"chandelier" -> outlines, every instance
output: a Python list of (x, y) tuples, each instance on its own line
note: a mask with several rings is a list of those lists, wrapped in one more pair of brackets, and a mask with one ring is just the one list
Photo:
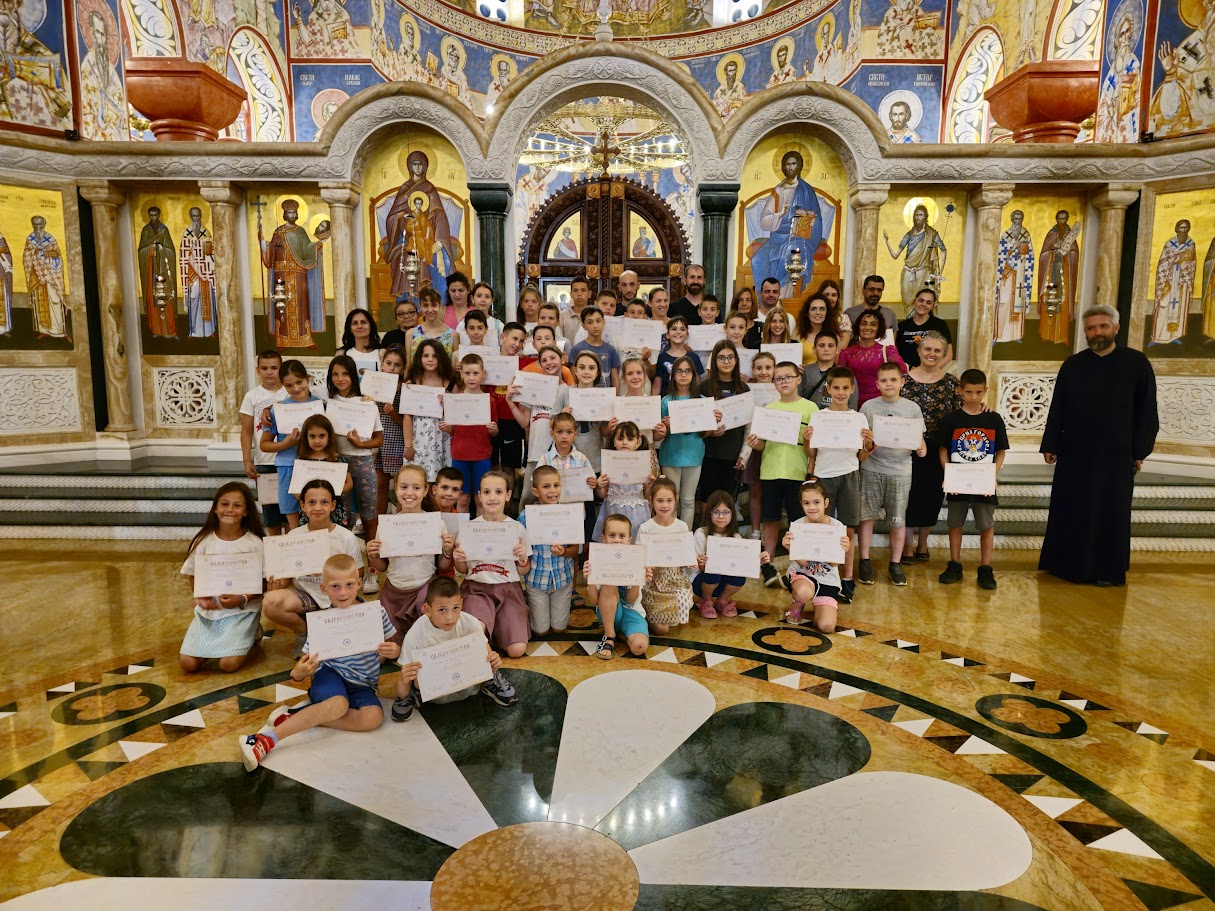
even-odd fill
[[(588, 102), (580, 102), (563, 107), (539, 123), (520, 158), (520, 164), (561, 172), (618, 175), (649, 172), (678, 167), (687, 163), (688, 157), (674, 127), (647, 107), (624, 99), (604, 98)], [(633, 122), (637, 128), (634, 132), (622, 133), (622, 127)]]

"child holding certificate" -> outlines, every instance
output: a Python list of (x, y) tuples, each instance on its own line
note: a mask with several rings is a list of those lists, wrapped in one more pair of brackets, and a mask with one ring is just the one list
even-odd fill
[[(388, 640), (394, 631), (389, 618), (378, 602), (370, 602), (378, 607), (384, 639), (375, 650), (322, 660), (319, 652), (304, 651), (290, 673), (292, 681), (300, 682), (311, 677), (308, 693), (309, 704), (300, 707), (280, 706), (271, 712), (265, 725), (254, 734), (238, 735), (238, 744), (246, 771), (255, 771), (271, 750), (287, 737), (321, 725), (351, 732), (376, 730), (384, 718), (377, 691), (381, 662), (400, 656), (400, 645)], [(321, 584), (333, 609), (339, 611), (355, 606), (360, 586), (359, 564), (353, 557), (343, 554), (331, 556), (324, 565)]]
[[(648, 626), (645, 614), (640, 604), (640, 587), (587, 585), (587, 601), (595, 607), (596, 615), (603, 627), (604, 633), (594, 655), (604, 661), (614, 658), (613, 643), (618, 636), (624, 636), (632, 655), (643, 656), (649, 647)], [(630, 544), (633, 540), (633, 527), (627, 516), (612, 514), (604, 521), (602, 536), (604, 544)], [(646, 569), (646, 579), (651, 579), (652, 570)], [(668, 628), (663, 626), (660, 633), (666, 633)], [(590, 574), (589, 562), (586, 570)]]
[[(733, 494), (738, 488), (739, 472), (743, 467), (740, 458), (749, 430), (749, 420), (747, 424), (727, 429), (722, 425), (704, 438), (705, 455), (699, 481), (698, 499), (703, 502), (715, 491), (721, 490)], [(715, 345), (708, 359), (708, 371), (702, 389), (706, 396), (718, 401), (748, 392), (750, 388), (741, 377), (738, 352), (733, 343), (723, 339)]]
[[(670, 628), (687, 622), (694, 598), (686, 567), (647, 567), (647, 583), (642, 590), (642, 604), (655, 632), (663, 636)], [(649, 497), (653, 516), (638, 529), (637, 544), (644, 544), (648, 534), (671, 534), (690, 531), (688, 525), (676, 516), (677, 492), (675, 486), (668, 478), (660, 477), (651, 484)]]
[[(335, 433), (329, 419), (323, 415), (312, 415), (305, 419), (300, 429), (301, 436), (296, 453), (296, 460), (310, 461), (347, 462), (345, 458), (338, 453)], [(333, 522), (348, 528), (352, 525), (353, 521), (346, 507), (345, 496), (351, 491), (353, 484), (349, 471), (345, 478), (345, 483), (336, 503), (332, 516)]]
[[(742, 313), (732, 312), (726, 317), (724, 324), (725, 340), (733, 345), (736, 351), (745, 347), (744, 340), (750, 324), (750, 318)], [(744, 381), (750, 379), (749, 370), (743, 368), (743, 363), (740, 357), (740, 376)]]
[(670, 433), (669, 409), (672, 402), (702, 398), (699, 389), (699, 365), (691, 356), (682, 356), (673, 363), (668, 393), (662, 397), (661, 410), (663, 421), (669, 433), (658, 454), (662, 473), (674, 483), (679, 499), (679, 516), (686, 526), (694, 520), (696, 492), (705, 458), (705, 436), (714, 431)]
[[(330, 608), (329, 598), (321, 588), (322, 576), (314, 573), (300, 576), (294, 579), (269, 579), (263, 606), (267, 619), (296, 633), (296, 641), (293, 656), (298, 658), (305, 644), (307, 627), (304, 615), (313, 611)], [(330, 555), (346, 554), (354, 558), (358, 567), (363, 567), (362, 548), (358, 539), (347, 529), (334, 523), (331, 518), (337, 496), (328, 481), (314, 478), (304, 485), (299, 502), (308, 521), (288, 534), (305, 534), (318, 531), (327, 531)]]
[[(526, 596), (533, 633), (543, 636), (551, 632), (563, 632), (568, 628), (574, 585), (574, 559), (579, 551), (579, 543), (532, 545), (530, 564), (526, 577)], [(533, 501), (542, 505), (556, 505), (561, 499), (561, 477), (557, 469), (547, 465), (537, 466), (531, 478)], [(526, 513), (521, 511), (518, 521), (526, 530), (527, 524)]]
[[(850, 540), (854, 539), (860, 520), (861, 463), (867, 459), (869, 454), (865, 447), (872, 443), (872, 432), (866, 424), (861, 430), (862, 448), (858, 450), (821, 446), (810, 449), (809, 470), (822, 485), (830, 505), (830, 514), (846, 526)], [(855, 401), (856, 387), (855, 377), (849, 368), (836, 366), (829, 369), (825, 376), (830, 405), (826, 410), (831, 412), (856, 413), (850, 404)], [(840, 594), (837, 599), (840, 603), (850, 604), (855, 593), (854, 566), (854, 551), (849, 548), (843, 570)]]
[[(379, 600), (393, 622), (396, 632), (391, 638), (398, 644), (421, 615), (428, 585), (436, 577), (436, 571), (449, 570), (453, 567), (454, 537), (445, 531), (442, 535), (442, 555), (430, 553), (381, 558), (382, 542), (377, 538), (366, 541), (370, 572), (387, 572), (387, 580), (381, 591)], [(425, 471), (418, 465), (407, 465), (402, 467), (392, 479), (399, 514), (420, 514), (424, 512), (428, 486)]]
[[(601, 462), (600, 456), (603, 446), (603, 421), (578, 421), (574, 447), (588, 459), (597, 474), (600, 469)], [(601, 382), (602, 372), (599, 358), (593, 352), (585, 351), (574, 356), (573, 366), (574, 384), (577, 388), (597, 388), (605, 385)], [(570, 411), (568, 404), (561, 410)]]
[[(246, 478), (256, 481), (258, 474), (274, 474), (274, 456), (261, 450), (259, 443), (265, 427), (264, 417), (267, 409), (288, 396), (280, 381), (280, 371), (283, 360), (280, 352), (268, 348), (257, 356), (257, 373), (260, 384), (246, 393), (240, 406), (241, 434), (240, 441)], [(269, 534), (282, 534), (285, 520), (275, 501), (261, 503), (263, 523)]]
[[(299, 504), (294, 495), (288, 492), (291, 483), (292, 469), (301, 435), (297, 428), (287, 433), (279, 433), (273, 408), (268, 406), (265, 410), (264, 428), (259, 445), (262, 452), (273, 453), (278, 479), (278, 508), (285, 518), (289, 531), (299, 525)], [(288, 395), (281, 401), (285, 404), (302, 404), (321, 401), (311, 393), (309, 373), (303, 363), (293, 359), (283, 363), (280, 372), (282, 384)]]
[(667, 325), (667, 333), (663, 345), (663, 349), (658, 358), (653, 376), (657, 387), (656, 394), (663, 394), (669, 390), (675, 361), (682, 357), (691, 357), (698, 378), (704, 371), (700, 358), (686, 346), (688, 335), (688, 323), (684, 317), (676, 316), (670, 319)]
[(444, 306), (442, 298), (433, 288), (427, 287), (419, 292), (420, 323), (411, 330), (408, 337), (411, 361), (416, 355), (421, 342), (425, 339), (434, 339), (441, 345), (450, 359), (452, 353), (461, 346), (461, 334), (444, 322)]
[[(518, 387), (512, 384), (507, 390), (507, 400), (520, 423), (528, 428), (527, 456), (522, 503), (532, 502), (532, 479), (535, 468), (552, 445), (550, 426), (551, 416), (565, 409), (568, 404), (568, 386), (562, 381), (557, 387), (556, 396), (552, 405), (537, 405), (531, 406), (514, 403), (511, 399), (518, 391)], [(545, 375), (560, 377), (564, 369), (560, 351), (552, 345), (545, 345), (539, 350), (537, 368)], [(547, 327), (537, 327), (550, 331)]]
[[(623, 398), (650, 396), (651, 382), (647, 363), (639, 358), (629, 358), (624, 361), (621, 368), (622, 385), (618, 395)], [(655, 440), (661, 441), (666, 436), (666, 426), (660, 421), (652, 427), (639, 428), (652, 449)], [(603, 424), (603, 437), (611, 439), (619, 418), (613, 417)]]
[[(423, 606), (424, 614), (410, 629), (402, 646), (402, 662), (396, 685), (396, 693), (391, 710), (393, 722), (407, 722), (422, 701), (417, 679), (422, 663), (412, 659), (415, 651), (469, 636), (479, 636), (484, 643), (486, 633), (478, 620), (462, 610), (462, 599), (459, 587), (452, 579), (440, 578), (431, 585)], [(493, 676), (490, 680), (429, 700), (438, 704), (462, 700), (482, 692), (499, 705), (508, 706), (517, 702), (518, 697), (514, 688), (501, 672), (501, 657), (485, 642), (487, 656)]]
[[(454, 552), (455, 570), (465, 577), (461, 590), (465, 610), (483, 624), (488, 639), (499, 650), (515, 659), (524, 655), (529, 636), (528, 612), (520, 583), (521, 575), (528, 572), (530, 565), (523, 526), (505, 515), (505, 508), (510, 498), (510, 479), (501, 472), (491, 471), (482, 476), (479, 491), (480, 516), (461, 527)], [(501, 526), (489, 531), (485, 526)], [(476, 547), (471, 557), (468, 551)]]
[[(365, 439), (354, 429), (343, 435), (336, 435), (338, 450), (348, 464), (354, 490), (345, 496), (348, 516), (355, 516), (355, 506), (361, 516), (366, 537), (374, 538), (378, 516), (376, 509), (377, 497), (375, 455), (383, 439), (383, 426), (377, 411), (374, 417), (372, 434)], [(349, 355), (339, 355), (332, 359), (328, 369), (327, 383), (330, 402), (349, 401), (363, 402), (374, 407), (374, 401), (361, 393), (358, 369)], [(380, 589), (374, 573), (368, 573), (364, 593), (375, 593)]]
[(602, 536), (607, 517), (621, 515), (629, 519), (635, 537), (636, 530), (651, 517), (647, 498), (649, 486), (658, 475), (656, 453), (650, 448), (644, 435), (635, 423), (627, 421), (615, 425), (611, 435), (610, 448), (616, 451), (649, 451), (651, 455), (651, 472), (644, 483), (623, 484), (612, 480), (608, 474), (601, 474), (597, 481), (597, 492), (604, 500), (591, 536), (592, 541), (606, 543)]
[[(710, 494), (706, 503), (706, 522), (694, 533), (694, 542), (698, 557), (697, 566), (699, 572), (692, 581), (692, 589), (698, 601), (698, 610), (704, 619), (713, 619), (720, 615), (726, 617), (737, 617), (737, 606), (731, 597), (745, 586), (747, 579), (743, 576), (729, 576), (706, 573), (705, 569), (708, 561), (708, 540), (710, 536), (742, 539), (737, 527), (736, 506), (733, 496), (722, 490), (717, 490)], [(760, 560), (761, 567), (770, 563), (770, 554), (761, 551)]]
[[(932, 442), (938, 449), (942, 467), (949, 463), (975, 464), (992, 463), (997, 474), (1004, 461), (1009, 445), (1004, 421), (998, 412), (985, 410), (988, 377), (980, 370), (968, 369), (959, 376), (963, 406), (945, 416), (937, 427)], [(950, 492), (948, 496), (948, 519), (950, 559), (945, 570), (937, 580), (943, 584), (951, 584), (962, 580), (963, 568), (960, 561), (963, 529), (968, 512), (973, 512), (975, 526), (980, 532), (980, 564), (977, 571), (977, 584), (982, 589), (995, 590), (997, 585), (991, 563), (994, 545), (994, 515), (998, 500), (996, 495), (967, 494)]]
[[(451, 439), (451, 464), (464, 476), (464, 485), (460, 503), (461, 511), (469, 512), (473, 493), (479, 489), (481, 479), (491, 468), (491, 457), (493, 453), (492, 438), (498, 435), (499, 427), (493, 412), (491, 396), (490, 422), (484, 425), (452, 425), (442, 420), (438, 428)], [(479, 394), (483, 392), (481, 385), (485, 374), (484, 363), (479, 355), (471, 354), (463, 358), (456, 383), (457, 391), (469, 394)]]
[[(260, 606), (249, 602), (261, 597), (262, 591), (258, 590), (240, 594), (194, 597), (194, 615), (180, 649), (179, 664), (186, 673), (198, 672), (209, 659), (216, 658), (221, 671), (234, 672), (242, 666), (248, 653), (261, 638)], [(181, 570), (193, 586), (197, 556), (262, 553), (261, 538), (265, 535), (252, 493), (243, 482), (232, 481), (220, 487), (202, 527), (191, 542)]]
[[(402, 414), (403, 461), (419, 464), (425, 469), (428, 479), (433, 482), (439, 470), (451, 463), (450, 436), (440, 431), (441, 418), (424, 415)], [(440, 343), (433, 339), (425, 339), (417, 346), (405, 378), (406, 385), (423, 386), (445, 390), (453, 383), (453, 372), (448, 353)]]
[[(799, 562), (791, 559), (787, 572), (788, 587), (792, 594), (792, 600), (784, 619), (799, 626), (803, 621), (802, 610), (809, 603), (813, 609), (815, 627), (824, 634), (835, 633), (838, 609), (838, 599), (841, 587), (837, 564), (817, 562)], [(812, 480), (801, 484), (799, 495), (804, 517), (794, 521), (782, 542), (787, 549), (793, 541), (793, 527), (804, 524), (819, 524), (838, 527), (841, 535), (841, 545), (846, 555), (850, 549), (851, 541), (842, 522), (827, 515), (828, 500), (821, 483)]]
[[(526, 410), (508, 397), (508, 385), (498, 385), (487, 390), (491, 395), (493, 416), (498, 425), (498, 433), (493, 439), (493, 449), (491, 461), (494, 468), (502, 471), (512, 479), (512, 491), (519, 472), (525, 467), (526, 427)], [(510, 322), (501, 329), (500, 356), (514, 359), (517, 365), (527, 332), (519, 322)]]
[(392, 477), (398, 471), (403, 463), (404, 440), (403, 431), (403, 420), (399, 410), (401, 388), (399, 379), (405, 372), (406, 356), (402, 348), (395, 346), (386, 349), (382, 356), (380, 371), (398, 377), (395, 396), (391, 403), (377, 403), (384, 435), (381, 445), (375, 456), (377, 498), (375, 508), (378, 516), (387, 513), (388, 493)]
[[(750, 444), (748, 436), (738, 458), (743, 464), (741, 484), (746, 486), (748, 491), (748, 508), (750, 527), (750, 538), (757, 539), (761, 538), (762, 516), (762, 491), (760, 474), (762, 458), (762, 452), (754, 452)], [(748, 379), (748, 383), (765, 384), (772, 383), (776, 364), (775, 357), (771, 353), (761, 352), (754, 355), (752, 363), (752, 376)]]

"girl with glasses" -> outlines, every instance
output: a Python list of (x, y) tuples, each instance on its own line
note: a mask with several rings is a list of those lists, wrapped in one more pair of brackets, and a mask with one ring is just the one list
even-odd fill
[[(736, 520), (736, 505), (732, 496), (724, 491), (718, 490), (709, 495), (706, 505), (706, 520), (695, 533), (694, 541), (698, 557), (697, 567), (699, 572), (692, 581), (692, 588), (698, 602), (698, 609), (702, 617), (712, 620), (718, 616), (731, 617), (737, 616), (737, 606), (732, 598), (746, 583), (746, 578), (706, 573), (708, 538), (712, 536), (741, 539)], [(765, 552), (760, 555), (761, 566), (770, 563), (770, 555)]]
[[(705, 451), (699, 483), (699, 500), (706, 501), (715, 491), (724, 491), (733, 496), (737, 491), (740, 472), (744, 466), (740, 457), (749, 427), (749, 423), (743, 426), (727, 429), (719, 423), (718, 428), (704, 439)], [(741, 378), (737, 349), (729, 340), (722, 340), (715, 345), (710, 356), (704, 392), (707, 396), (719, 401), (749, 391), (749, 387)]]

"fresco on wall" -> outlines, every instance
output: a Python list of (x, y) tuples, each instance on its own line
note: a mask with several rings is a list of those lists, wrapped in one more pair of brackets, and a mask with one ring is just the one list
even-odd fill
[(72, 350), (74, 332), (70, 301), (68, 254), (75, 240), (66, 235), (62, 195), (56, 191), (0, 184), (0, 342), (0, 350)]
[(72, 128), (72, 95), (70, 81), (64, 64), (66, 43), (63, 5), (41, 0), (5, 0), (0, 6), (0, 121), (38, 128), (53, 133)]
[(1140, 104), (1144, 26), (1144, 0), (1121, 0), (1116, 4), (1109, 4), (1102, 58), (1101, 81), (1095, 125), (1095, 141), (1108, 143), (1134, 143), (1139, 141), (1140, 125)]
[(1017, 192), (1004, 209), (1001, 239), (998, 250), (997, 282), (990, 299), (995, 327), (992, 353), (993, 359), (1020, 361), (1061, 361), (1071, 353), (1081, 278), (1080, 267), (1088, 226), (1084, 223), (1085, 199), (1082, 194), (1036, 194)]
[(919, 60), (938, 59), (944, 56), (946, 0), (864, 0), (862, 5), (863, 29), (861, 40), (861, 54), (866, 58), (915, 59)]
[(1159, 195), (1156, 200), (1151, 243), (1152, 256), (1146, 290), (1148, 308), (1143, 329), (1144, 351), (1152, 358), (1215, 357), (1215, 189), (1203, 189)]
[(939, 141), (943, 66), (918, 64), (896, 65), (863, 64), (855, 75), (844, 85), (874, 109), (887, 132), (888, 139), (895, 144), (909, 144)]
[(1163, 3), (1159, 6), (1152, 66), (1152, 89), (1145, 128), (1161, 138), (1210, 130), (1215, 124), (1215, 14), (1206, 3), (1199, 2)]
[[(887, 240), (878, 247), (877, 272), (885, 277), (885, 290), (882, 303), (891, 308), (900, 320), (909, 312), (905, 299), (911, 286), (931, 272), (940, 275), (937, 285), (941, 305), (939, 313), (948, 321), (956, 318), (956, 305), (965, 291), (962, 287), (962, 254), (966, 209), (966, 196), (952, 186), (925, 186), (912, 191), (892, 191), (879, 213), (879, 236)], [(931, 229), (936, 236), (927, 235), (928, 244), (920, 243), (910, 250), (913, 241), (921, 237), (921, 227)], [(926, 216), (918, 220), (917, 211), (922, 206)]]
[(80, 133), (82, 138), (96, 140), (129, 140), (131, 136), (128, 110), (123, 79), (122, 37), (116, 16), (116, 9), (102, 0), (78, 0), (76, 7), (76, 22), (78, 33), (80, 104)]

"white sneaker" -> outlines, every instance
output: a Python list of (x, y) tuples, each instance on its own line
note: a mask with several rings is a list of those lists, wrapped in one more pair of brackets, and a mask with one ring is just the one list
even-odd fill
[(748, 539), (753, 540), (762, 540), (762, 532), (757, 529), (752, 529), (748, 535)]
[(362, 588), (362, 594), (373, 594), (377, 593), (382, 589), (376, 572), (368, 572)]

